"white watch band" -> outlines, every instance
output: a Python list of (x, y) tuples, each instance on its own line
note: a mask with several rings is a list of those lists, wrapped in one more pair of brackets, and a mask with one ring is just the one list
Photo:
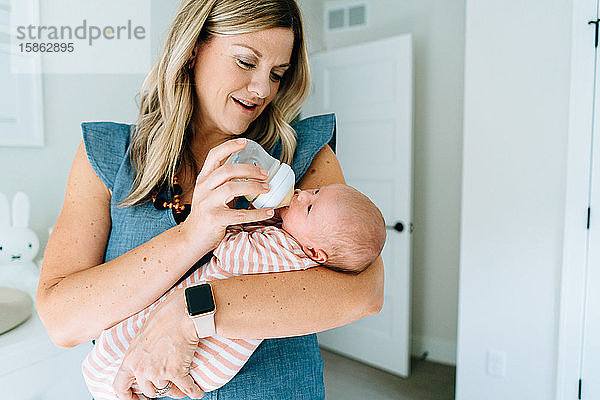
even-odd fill
[(199, 338), (202, 338), (215, 335), (216, 331), (214, 319), (214, 311), (202, 315), (191, 317), (192, 320), (195, 326), (196, 331)]

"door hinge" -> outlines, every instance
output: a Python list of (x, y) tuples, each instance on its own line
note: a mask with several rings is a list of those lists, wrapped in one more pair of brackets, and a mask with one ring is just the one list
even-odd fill
[(581, 400), (582, 383), (582, 381), (583, 380), (579, 379), (578, 388), (578, 399)]
[(600, 19), (598, 19), (594, 21), (593, 20), (588, 22), (588, 24), (594, 24), (595, 26), (595, 46), (597, 49), (598, 45), (598, 33)]
[(588, 207), (587, 212), (587, 227), (588, 231), (590, 227), (590, 217), (591, 211), (590, 207)]

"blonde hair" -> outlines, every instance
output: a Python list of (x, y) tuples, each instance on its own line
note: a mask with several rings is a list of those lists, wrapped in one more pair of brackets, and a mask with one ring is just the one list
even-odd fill
[(290, 28), (294, 34), (294, 44), (289, 68), (281, 81), (277, 95), (256, 120), (251, 123), (244, 135), (256, 141), (269, 151), (281, 138), (282, 150), (280, 160), (287, 163), (291, 162), (296, 146), (296, 135), (290, 125), (310, 91), (310, 72), (300, 12), (295, 0), (183, 0), (170, 27), (162, 53), (143, 83), (140, 93), (141, 101), (136, 127), (132, 129), (130, 156), (135, 175), (130, 194), (118, 205), (131, 206), (141, 204), (149, 200), (153, 191), (166, 184), (170, 185), (178, 169), (182, 167), (191, 167), (195, 177), (197, 173), (195, 157), (191, 149), (191, 125), (197, 99), (194, 91), (193, 72), (187, 67), (196, 46), (215, 36), (236, 35), (272, 28)]
[(368, 197), (352, 187), (344, 184), (328, 185), (336, 190), (336, 197), (337, 211), (335, 217), (335, 224), (325, 220), (323, 224), (318, 230), (317, 239), (325, 249), (328, 258), (325, 264), (331, 269), (341, 272), (357, 274), (364, 270), (378, 257), (382, 250), (386, 239), (385, 219), (377, 207)]

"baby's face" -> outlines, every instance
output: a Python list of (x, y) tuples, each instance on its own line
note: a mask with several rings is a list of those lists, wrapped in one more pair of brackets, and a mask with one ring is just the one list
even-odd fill
[(282, 221), (282, 228), (288, 232), (302, 244), (307, 244), (312, 242), (313, 238), (313, 232), (318, 232), (325, 225), (331, 223), (335, 223), (335, 188), (327, 186), (320, 189), (301, 190), (297, 188), (289, 206), (282, 209), (280, 213)]

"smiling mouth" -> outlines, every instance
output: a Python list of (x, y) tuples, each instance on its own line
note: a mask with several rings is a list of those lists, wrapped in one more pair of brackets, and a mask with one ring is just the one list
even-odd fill
[(251, 110), (255, 109), (258, 106), (255, 104), (251, 106), (250, 106), (247, 104), (240, 101), (235, 98), (232, 99), (238, 104), (245, 109), (250, 111)]

